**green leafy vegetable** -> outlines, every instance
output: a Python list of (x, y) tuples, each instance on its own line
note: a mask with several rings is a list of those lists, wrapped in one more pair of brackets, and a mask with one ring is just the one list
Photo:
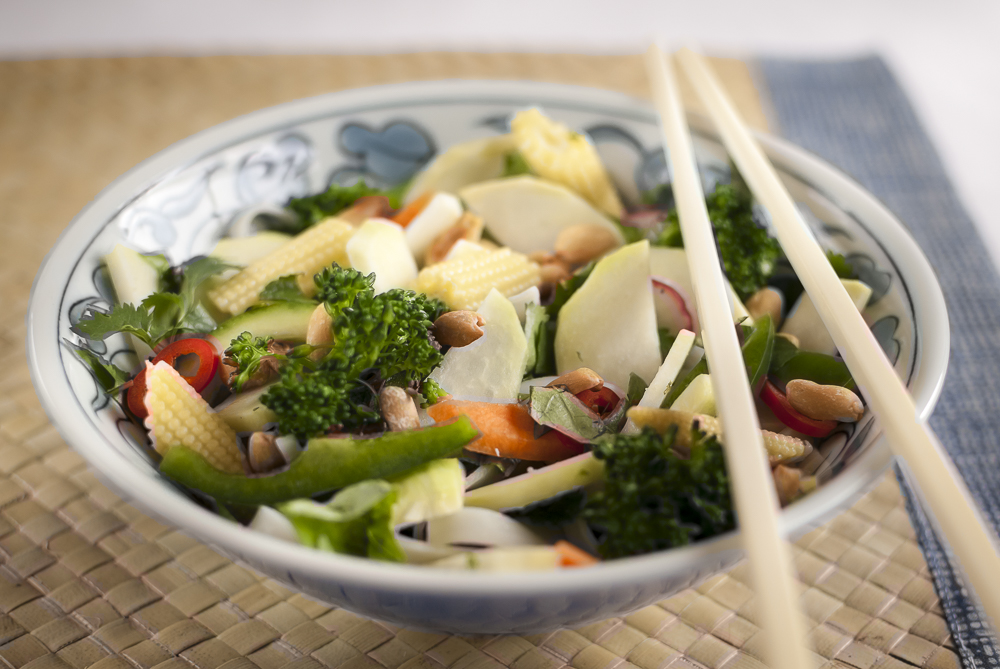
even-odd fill
[(138, 307), (128, 303), (118, 305), (109, 313), (94, 312), (91, 317), (80, 321), (72, 328), (76, 333), (91, 339), (103, 339), (117, 332), (132, 334), (151, 347), (167, 337), (186, 332), (208, 332), (215, 328), (216, 324), (197, 298), (199, 290), (207, 279), (233, 266), (211, 257), (204, 257), (187, 264), (184, 268), (177, 292), (158, 292), (146, 297)]
[(503, 511), (507, 516), (526, 524), (536, 526), (556, 529), (561, 528), (579, 517), (585, 506), (587, 498), (586, 491), (581, 487), (576, 487), (559, 493), (552, 497), (534, 502), (522, 508), (510, 509)]
[(649, 427), (634, 435), (609, 435), (599, 440), (594, 449), (594, 456), (605, 464), (605, 487), (588, 500), (582, 517), (598, 531), (600, 540), (599, 548), (603, 558), (614, 558), (641, 554), (683, 545), (731, 530), (735, 524), (723, 452), (717, 441), (693, 427), (689, 458), (681, 458), (672, 449), (677, 429), (673, 426), (662, 436)]
[(538, 425), (553, 428), (570, 437), (583, 442), (591, 441), (607, 431), (603, 420), (566, 389), (532, 386), (530, 392), (530, 415)]
[(727, 277), (740, 298), (745, 300), (766, 283), (781, 252), (778, 242), (769, 236), (766, 229), (758, 225), (753, 216), (752, 201), (749, 191), (736, 185), (720, 184), (706, 199), (709, 215), (714, 228), (719, 249)]
[(278, 510), (291, 520), (301, 543), (317, 549), (393, 562), (405, 562), (405, 555), (394, 536), (392, 524), (392, 510), (397, 495), (391, 484), (383, 480), (367, 480), (341, 490), (326, 506), (310, 500), (300, 499), (278, 505)]
[(311, 196), (290, 199), (286, 208), (297, 216), (295, 221), (281, 226), (282, 231), (297, 234), (324, 219), (337, 214), (351, 206), (359, 198), (369, 196), (385, 196), (389, 198), (390, 204), (394, 209), (400, 207), (401, 189), (382, 190), (371, 187), (364, 181), (359, 181), (352, 185), (346, 186), (334, 183), (326, 191)]
[(838, 277), (842, 279), (849, 279), (856, 278), (854, 267), (843, 255), (830, 250), (828, 250), (826, 255), (831, 265), (834, 269)]
[(665, 210), (674, 208), (675, 204), (675, 200), (672, 188), (672, 184), (666, 183), (655, 186), (641, 194), (641, 200), (643, 204)]
[(669, 213), (660, 230), (652, 242), (653, 245), (666, 247), (683, 248), (683, 240), (680, 227), (678, 214), (676, 209), (672, 209)]
[(66, 343), (73, 351), (87, 366), (102, 389), (109, 395), (115, 393), (131, 378), (131, 374), (121, 369), (101, 356), (88, 349), (67, 342)]
[(262, 360), (271, 354), (268, 345), (268, 340), (262, 337), (255, 337), (249, 332), (244, 332), (233, 340), (225, 352), (228, 364), (235, 363), (238, 369), (231, 382), (234, 392), (241, 392), (244, 385), (260, 367)]
[(271, 302), (282, 301), (300, 303), (315, 303), (314, 299), (303, 294), (299, 286), (297, 275), (286, 275), (274, 280), (266, 285), (261, 291), (259, 295), (261, 301)]
[(550, 319), (546, 308), (536, 304), (530, 304), (526, 306), (524, 327), (527, 343), (527, 357), (525, 371), (525, 378), (532, 378), (548, 374), (550, 370), (554, 368), (553, 350), (554, 342), (550, 340), (553, 333), (545, 326)]
[(529, 165), (520, 152), (515, 151), (504, 155), (504, 168), (501, 177), (510, 177), (531, 174), (531, 170)]

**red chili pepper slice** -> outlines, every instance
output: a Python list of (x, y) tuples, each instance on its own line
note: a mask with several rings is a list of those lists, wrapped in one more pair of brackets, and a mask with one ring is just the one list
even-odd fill
[(774, 384), (767, 380), (762, 388), (760, 398), (773, 412), (778, 419), (785, 425), (808, 436), (821, 438), (829, 435), (837, 426), (837, 421), (831, 420), (817, 420), (809, 418), (793, 408), (789, 402), (786, 395), (779, 390)]
[[(194, 373), (189, 375), (181, 374), (182, 378), (199, 393), (212, 382), (219, 365), (219, 358), (213, 345), (206, 340), (195, 338), (189, 338), (176, 341), (168, 345), (152, 360), (152, 365), (163, 360), (175, 367), (179, 358), (188, 355), (195, 355), (198, 359), (198, 365)], [(144, 403), (144, 398), (146, 391), (146, 370), (142, 369), (134, 378), (127, 395), (127, 403), (130, 410), (140, 419), (145, 419), (147, 413)]]

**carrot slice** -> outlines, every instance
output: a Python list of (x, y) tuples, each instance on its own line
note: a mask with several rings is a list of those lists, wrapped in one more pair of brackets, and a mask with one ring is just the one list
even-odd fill
[(581, 453), (585, 450), (584, 445), (566, 438), (554, 431), (548, 432), (538, 439), (534, 437), (535, 424), (527, 407), (514, 403), (503, 404), (456, 400), (445, 400), (428, 407), (427, 412), (435, 421), (439, 422), (461, 415), (469, 416), (483, 435), (465, 446), (467, 450), (494, 456), (545, 462), (555, 462)]
[(391, 219), (401, 226), (406, 227), (427, 205), (433, 197), (435, 193), (432, 191), (428, 191), (420, 196), (402, 209)]
[(599, 563), (599, 559), (569, 542), (564, 540), (559, 540), (553, 546), (559, 559), (559, 565), (564, 568), (568, 568), (587, 567)]

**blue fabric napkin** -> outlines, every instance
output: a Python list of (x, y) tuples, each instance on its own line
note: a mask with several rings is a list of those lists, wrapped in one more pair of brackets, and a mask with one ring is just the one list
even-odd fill
[[(760, 62), (783, 136), (838, 165), (878, 197), (905, 223), (937, 271), (949, 309), (951, 325), (951, 357), (945, 388), (930, 422), (994, 528), (1000, 527), (1000, 277), (967, 213), (959, 201), (937, 155), (900, 86), (879, 57), (848, 61), (810, 62), (766, 59)], [(914, 497), (912, 488), (897, 468), (897, 475), (956, 645), (966, 667), (1000, 667), (1000, 649), (957, 576), (954, 563)]]

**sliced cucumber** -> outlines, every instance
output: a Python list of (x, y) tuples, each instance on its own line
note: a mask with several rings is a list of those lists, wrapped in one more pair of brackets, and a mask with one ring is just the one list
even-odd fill
[(210, 334), (217, 339), (222, 350), (229, 346), (232, 340), (243, 332), (250, 332), (253, 336), (292, 341), (305, 341), (309, 321), (316, 305), (312, 303), (298, 303), (284, 302), (257, 308), (226, 320)]
[(268, 390), (268, 386), (262, 387), (233, 395), (216, 407), (216, 412), (235, 432), (252, 432), (262, 430), (267, 423), (277, 422), (277, 416), (268, 408), (261, 403), (261, 397)]
[(290, 235), (272, 231), (264, 231), (248, 237), (223, 238), (217, 244), (210, 255), (233, 265), (246, 266), (270, 253), (285, 244), (291, 239)]
[(523, 507), (534, 502), (549, 498), (578, 486), (588, 486), (603, 480), (604, 463), (594, 458), (591, 453), (586, 453), (504, 481), (466, 492), (464, 504), (468, 507), (478, 507), (498, 510)]
[[(798, 338), (800, 350), (833, 355), (838, 351), (812, 300), (809, 295), (804, 292), (782, 326), (781, 333), (793, 335)], [(872, 294), (872, 289), (863, 282), (856, 280), (842, 279), (841, 282), (859, 311), (863, 312)]]
[(671, 410), (716, 416), (716, 404), (709, 374), (701, 374), (695, 378), (674, 402), (670, 407)]

